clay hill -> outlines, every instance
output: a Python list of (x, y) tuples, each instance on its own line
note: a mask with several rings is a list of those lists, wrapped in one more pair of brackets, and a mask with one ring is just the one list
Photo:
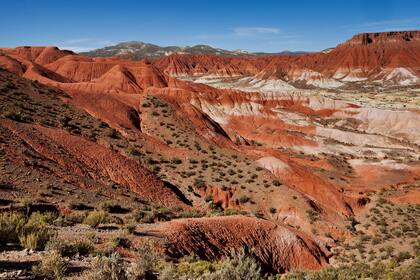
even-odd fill
[(177, 76), (188, 74), (209, 76), (208, 78), (215, 76), (229, 77), (234, 76), (250, 76), (248, 80), (243, 81), (249, 86), (257, 84), (264, 84), (266, 88), (282, 90), (291, 89), (291, 85), (298, 87), (339, 88), (348, 85), (361, 83), (365, 85), (373, 84), (380, 85), (417, 85), (419, 73), (419, 57), (420, 31), (415, 31), (402, 32), (370, 33), (359, 34), (342, 44), (327, 52), (314, 53), (297, 56), (279, 56), (269, 57), (227, 58), (219, 57), (215, 59), (201, 55), (193, 56), (172, 55), (160, 59), (156, 64), (166, 73)]
[[(219, 261), (229, 255), (232, 249), (245, 249), (259, 264), (265, 273), (283, 273), (295, 270), (312, 270), (354, 262), (372, 263), (401, 255), (401, 266), (415, 260), (418, 233), (420, 160), (420, 117), (418, 92), (420, 80), (420, 31), (359, 34), (327, 52), (298, 55), (260, 56), (222, 56), (206, 54), (173, 54), (153, 60), (127, 60), (120, 57), (89, 57), (52, 47), (0, 48), (0, 106), (1, 210), (30, 209), (34, 211), (53, 211), (64, 221), (73, 221), (58, 229), (61, 236), (81, 238), (91, 231), (98, 236), (94, 247), (103, 248), (116, 232), (128, 232), (127, 243), (116, 243), (115, 249), (129, 261), (142, 243), (154, 241), (168, 257), (182, 262), (184, 257), (192, 254), (205, 261)], [(37, 253), (21, 259), (6, 252), (1, 257), (11, 258), (7, 262), (11, 276), (22, 261), (38, 262), (42, 255)], [(90, 215), (97, 215), (98, 210), (105, 217), (92, 225)], [(85, 228), (82, 221), (94, 226)]]

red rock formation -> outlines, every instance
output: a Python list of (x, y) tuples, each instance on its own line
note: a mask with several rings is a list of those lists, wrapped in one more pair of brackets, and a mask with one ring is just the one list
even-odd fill
[(133, 160), (125, 157), (101, 145), (70, 134), (62, 130), (37, 126), (35, 128), (36, 134), (30, 125), (14, 124), (10, 121), (0, 120), (0, 127), (7, 129), (12, 132), (12, 136), (20, 139), (41, 155), (51, 161), (63, 167), (73, 174), (68, 179), (90, 188), (89, 179), (93, 179), (105, 183), (107, 178), (122, 185), (130, 188), (130, 190), (140, 195), (149, 201), (160, 203), (169, 206), (184, 206), (185, 204), (153, 174)]
[[(278, 215), (273, 219), (294, 221), (296, 226), (306, 226), (305, 207), (312, 202), (318, 207), (325, 220), (334, 221), (351, 214), (361, 206), (357, 202), (363, 191), (403, 182), (412, 182), (420, 172), (417, 162), (395, 167), (394, 162), (373, 164), (360, 158), (355, 162), (350, 161), (355, 155), (359, 157), (362, 150), (371, 145), (377, 150), (388, 149), (404, 149), (408, 154), (416, 152), (416, 145), (420, 144), (420, 135), (416, 129), (419, 123), (418, 113), (411, 111), (395, 111), (361, 107), (343, 102), (320, 97), (290, 93), (268, 86), (268, 91), (257, 92), (258, 86), (246, 92), (232, 89), (220, 89), (202, 84), (183, 81), (180, 76), (208, 76), (226, 81), (251, 78), (254, 83), (265, 83), (275, 79), (292, 83), (301, 82), (314, 86), (343, 84), (347, 81), (373, 80), (378, 79), (416, 82), (419, 69), (419, 31), (407, 32), (376, 33), (358, 35), (327, 53), (316, 53), (299, 56), (253, 57), (223, 57), (207, 55), (171, 55), (152, 62), (123, 60), (118, 58), (88, 58), (51, 47), (22, 47), (14, 49), (2, 49), (0, 53), (0, 66), (21, 76), (63, 89), (70, 97), (68, 101), (124, 133), (125, 128), (145, 138), (157, 149), (167, 154), (186, 155), (190, 152), (179, 147), (175, 148), (141, 130), (141, 102), (146, 95), (154, 95), (167, 102), (175, 113), (177, 125), (188, 127), (187, 131), (198, 135), (200, 140), (249, 156), (249, 161), (266, 168), (284, 184), (284, 192), (270, 189), (271, 193), (265, 193), (262, 185), (256, 186), (252, 195), (258, 205), (262, 205), (263, 211), (279, 204)], [(219, 186), (215, 184), (209, 193), (225, 207), (230, 207), (233, 194), (216, 190)], [(137, 171), (135, 167), (127, 167), (117, 160), (117, 164), (130, 170), (128, 175), (112, 170), (113, 178), (126, 183), (136, 189), (138, 181), (124, 178)], [(106, 169), (104, 161), (111, 160), (104, 156), (95, 170)], [(301, 200), (299, 205), (291, 205), (298, 193)], [(329, 154), (337, 154), (344, 151), (340, 158), (330, 159)], [(265, 178), (267, 183), (269, 189), (272, 178)], [(91, 161), (93, 155), (83, 155)], [(242, 194), (239, 187), (235, 196)], [(130, 116), (136, 116), (134, 123)]]
[[(394, 83), (399, 82), (412, 78), (410, 74), (420, 76), (420, 31), (405, 31), (403, 32), (365, 33), (356, 35), (345, 43), (339, 45), (328, 53), (315, 53), (297, 56), (251, 57), (221, 57), (205, 55), (173, 55), (156, 60), (155, 64), (167, 74), (176, 76), (189, 75), (211, 75), (223, 77), (240, 76), (255, 76), (260, 79), (280, 79), (288, 81), (301, 81), (318, 86), (313, 80), (335, 79), (323, 82), (327, 85), (338, 79), (346, 82), (381, 79), (393, 69), (408, 69), (403, 71), (404, 78), (395, 79)], [(307, 72), (311, 73), (312, 77), (307, 77)], [(393, 79), (384, 79), (388, 81)]]
[(277, 225), (269, 221), (246, 217), (238, 216), (231, 216), (227, 217), (223, 217), (192, 219), (186, 219), (176, 220), (159, 227), (157, 230), (167, 237), (168, 243), (166, 249), (169, 255), (177, 257), (193, 254), (205, 259), (217, 259), (223, 256), (229, 256), (231, 249), (246, 249), (268, 270), (278, 272), (282, 272), (301, 269), (315, 270), (326, 264), (327, 258), (323, 251), (312, 241), (307, 237), (283, 226)]

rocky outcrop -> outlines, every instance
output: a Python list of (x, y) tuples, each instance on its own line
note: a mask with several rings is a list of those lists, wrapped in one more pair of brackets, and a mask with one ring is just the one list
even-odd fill
[(244, 249), (259, 261), (263, 266), (265, 270), (276, 272), (284, 272), (299, 269), (306, 269), (313, 270), (318, 269), (323, 265), (327, 263), (327, 257), (318, 245), (308, 237), (285, 227), (268, 221), (254, 218), (239, 216), (230, 216), (228, 217), (223, 217), (192, 219), (186, 219), (176, 220), (161, 226), (158, 231), (162, 233), (167, 239), (166, 250), (169, 255), (175, 257), (180, 257), (193, 254), (205, 259), (216, 259), (229, 255), (232, 249)]

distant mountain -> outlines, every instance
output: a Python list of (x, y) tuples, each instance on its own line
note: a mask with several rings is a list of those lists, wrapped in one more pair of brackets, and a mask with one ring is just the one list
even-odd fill
[(259, 55), (261, 56), (272, 55), (281, 56), (279, 55), (294, 56), (302, 55), (307, 54), (312, 52), (298, 51), (291, 51), (285, 50), (287, 51), (284, 51), (276, 53), (272, 53), (256, 52), (252, 53), (252, 55)]
[(185, 54), (206, 54), (228, 56), (255, 55), (300, 55), (306, 52), (292, 52), (288, 51), (277, 53), (265, 53), (263, 52), (253, 53), (242, 50), (235, 50), (231, 51), (219, 48), (215, 48), (207, 45), (199, 45), (182, 47), (176, 46), (171, 46), (163, 47), (156, 45), (139, 41), (132, 41), (128, 42), (119, 43), (119, 44), (81, 53), (82, 55), (94, 57), (107, 57), (116, 56), (133, 59), (154, 58), (158, 58), (176, 53)]

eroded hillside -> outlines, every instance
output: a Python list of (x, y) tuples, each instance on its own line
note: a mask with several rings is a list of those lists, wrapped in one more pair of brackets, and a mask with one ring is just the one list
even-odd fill
[[(404, 250), (389, 252), (388, 257), (408, 252), (410, 260), (418, 251), (417, 226), (408, 227), (404, 233), (396, 233), (397, 222), (388, 223), (393, 236), (387, 236), (387, 226), (381, 222), (387, 214), (395, 220), (394, 212), (407, 213), (407, 220), (416, 220), (419, 201), (420, 153), (420, 120), (418, 104), (418, 31), (411, 32), (359, 35), (327, 53), (274, 57), (220, 57), (208, 55), (172, 55), (152, 62), (123, 60), (118, 58), (88, 58), (52, 47), (23, 47), (1, 50), (0, 95), (1, 178), (2, 207), (4, 211), (23, 208), (54, 211), (62, 220), (76, 215), (80, 218), (57, 230), (64, 236), (80, 237), (89, 232), (100, 236), (94, 246), (101, 247), (129, 226), (130, 246), (116, 245), (127, 259), (133, 258), (133, 250), (151, 239), (170, 257), (176, 259), (193, 254), (205, 260), (218, 260), (234, 249), (245, 248), (267, 273), (281, 273), (298, 269), (318, 269), (331, 263), (337, 265), (349, 259), (361, 261), (367, 258), (365, 249), (360, 249), (356, 259), (349, 252), (374, 239), (378, 231), (383, 232), (384, 246), (373, 245), (372, 261), (389, 240), (403, 235)], [(93, 230), (80, 225), (96, 208), (108, 211)], [(375, 229), (363, 223), (377, 212), (374, 204), (388, 202)], [(21, 261), (12, 254), (9, 271)], [(339, 60), (343, 52), (355, 54)], [(384, 50), (384, 55), (377, 57), (378, 49)], [(40, 260), (36, 252), (29, 259)]]

